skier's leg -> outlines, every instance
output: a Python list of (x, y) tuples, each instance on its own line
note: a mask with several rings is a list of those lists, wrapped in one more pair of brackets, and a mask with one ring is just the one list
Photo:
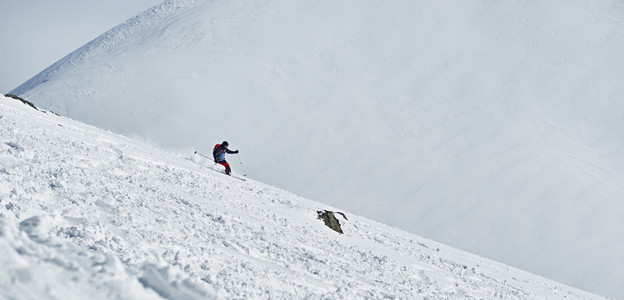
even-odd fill
[(223, 165), (225, 168), (226, 169), (225, 172), (227, 175), (230, 175), (231, 169), (230, 164), (225, 161), (220, 161), (219, 164)]
[(230, 175), (231, 171), (231, 167), (230, 167), (229, 163), (226, 162), (224, 165), (226, 169), (226, 171), (225, 171), (227, 175)]

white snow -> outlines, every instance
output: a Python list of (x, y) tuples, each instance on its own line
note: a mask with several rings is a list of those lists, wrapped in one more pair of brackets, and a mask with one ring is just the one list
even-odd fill
[(222, 174), (213, 164), (195, 156), (184, 156), (140, 144), (127, 138), (49, 113), (35, 110), (13, 99), (2, 97), (0, 101), (0, 155), (13, 161), (10, 165), (4, 163), (0, 172), (0, 299), (293, 299), (309, 298), (320, 299), (473, 299), (492, 298), (515, 299), (599, 299), (599, 297), (505, 265), (446, 246), (347, 212), (348, 221), (340, 219), (345, 234), (341, 235), (327, 228), (316, 216), (316, 210), (333, 208), (250, 179), (243, 182)]
[[(330, 0), (310, 1), (268, 0), (198, 1), (170, 0), (120, 25), (56, 63), (13, 91), (45, 109), (187, 156), (195, 149), (209, 153), (215, 143), (228, 139), (233, 149), (240, 149), (247, 173), (255, 179), (306, 197), (604, 296), (624, 298), (624, 201), (624, 141), (621, 134), (624, 128), (624, 59), (624, 8), (618, 0), (536, 0), (448, 2), (399, 0), (393, 1)], [(121, 169), (108, 170), (120, 178), (127, 176)], [(239, 172), (237, 157), (230, 161)], [(4, 158), (6, 165), (19, 164)]]
[(45, 0), (11, 1), (0, 1), (0, 12), (4, 13), (0, 25), (0, 38), (3, 42), (3, 47), (0, 47), (0, 65), (3, 70), (12, 70), (8, 72), (0, 72), (0, 92), (5, 93), (39, 72), (45, 67), (65, 56), (70, 52), (90, 41), (127, 19), (152, 6), (159, 4), (163, 0), (113, 0), (103, 1), (57, 0), (53, 1)]

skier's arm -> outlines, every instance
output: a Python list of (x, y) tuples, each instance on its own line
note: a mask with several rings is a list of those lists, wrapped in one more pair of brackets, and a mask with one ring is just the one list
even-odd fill
[(238, 150), (234, 150), (234, 151), (228, 149), (228, 148), (224, 149), (226, 150), (226, 153), (231, 154), (236, 154), (240, 152)]

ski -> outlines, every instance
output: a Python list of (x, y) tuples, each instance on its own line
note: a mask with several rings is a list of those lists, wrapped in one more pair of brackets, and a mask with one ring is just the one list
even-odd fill
[(246, 181), (246, 179), (242, 178), (237, 176), (229, 175), (231, 177), (242, 181)]

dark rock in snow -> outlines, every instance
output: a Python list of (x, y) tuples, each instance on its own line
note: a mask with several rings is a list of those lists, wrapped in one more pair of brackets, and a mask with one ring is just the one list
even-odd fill
[(339, 214), (343, 216), (345, 220), (348, 220), (345, 214), (341, 212), (336, 212), (324, 210), (322, 211), (317, 211), (318, 216), (317, 218), (324, 221), (325, 225), (335, 231), (339, 233), (343, 234), (340, 223), (334, 214)]

